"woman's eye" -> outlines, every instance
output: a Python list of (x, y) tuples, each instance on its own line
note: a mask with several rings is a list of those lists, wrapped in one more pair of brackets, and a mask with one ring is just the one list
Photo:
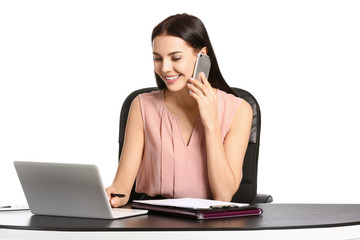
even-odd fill
[(153, 61), (160, 61), (162, 59), (159, 57), (153, 57)]
[(178, 57), (176, 57), (171, 59), (174, 61), (178, 61), (182, 58)]

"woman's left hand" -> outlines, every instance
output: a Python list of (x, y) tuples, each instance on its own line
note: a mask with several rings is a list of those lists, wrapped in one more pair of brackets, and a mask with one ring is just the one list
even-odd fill
[(194, 78), (190, 78), (190, 83), (187, 84), (187, 86), (190, 90), (190, 94), (197, 102), (200, 115), (202, 121), (204, 126), (210, 128), (214, 127), (218, 124), (217, 107), (217, 90), (213, 89), (206, 77), (204, 73), (201, 73), (200, 75), (202, 82)]

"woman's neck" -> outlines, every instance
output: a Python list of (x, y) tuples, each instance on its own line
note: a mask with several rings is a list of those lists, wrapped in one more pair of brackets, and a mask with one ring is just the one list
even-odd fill
[(186, 87), (181, 90), (174, 92), (172, 92), (166, 89), (164, 90), (165, 98), (165, 102), (169, 105), (173, 106), (175, 105), (179, 108), (186, 110), (197, 108), (197, 104), (194, 98), (189, 95), (189, 89)]

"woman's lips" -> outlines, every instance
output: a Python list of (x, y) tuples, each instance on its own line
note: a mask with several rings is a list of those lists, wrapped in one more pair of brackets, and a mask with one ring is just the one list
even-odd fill
[(181, 75), (164, 75), (165, 80), (169, 83), (173, 83), (177, 81)]

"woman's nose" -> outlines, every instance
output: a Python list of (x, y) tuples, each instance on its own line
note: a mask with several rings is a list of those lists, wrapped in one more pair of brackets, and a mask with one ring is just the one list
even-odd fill
[(162, 68), (162, 72), (165, 73), (170, 72), (172, 68), (172, 66), (171, 61), (165, 60), (163, 60)]

